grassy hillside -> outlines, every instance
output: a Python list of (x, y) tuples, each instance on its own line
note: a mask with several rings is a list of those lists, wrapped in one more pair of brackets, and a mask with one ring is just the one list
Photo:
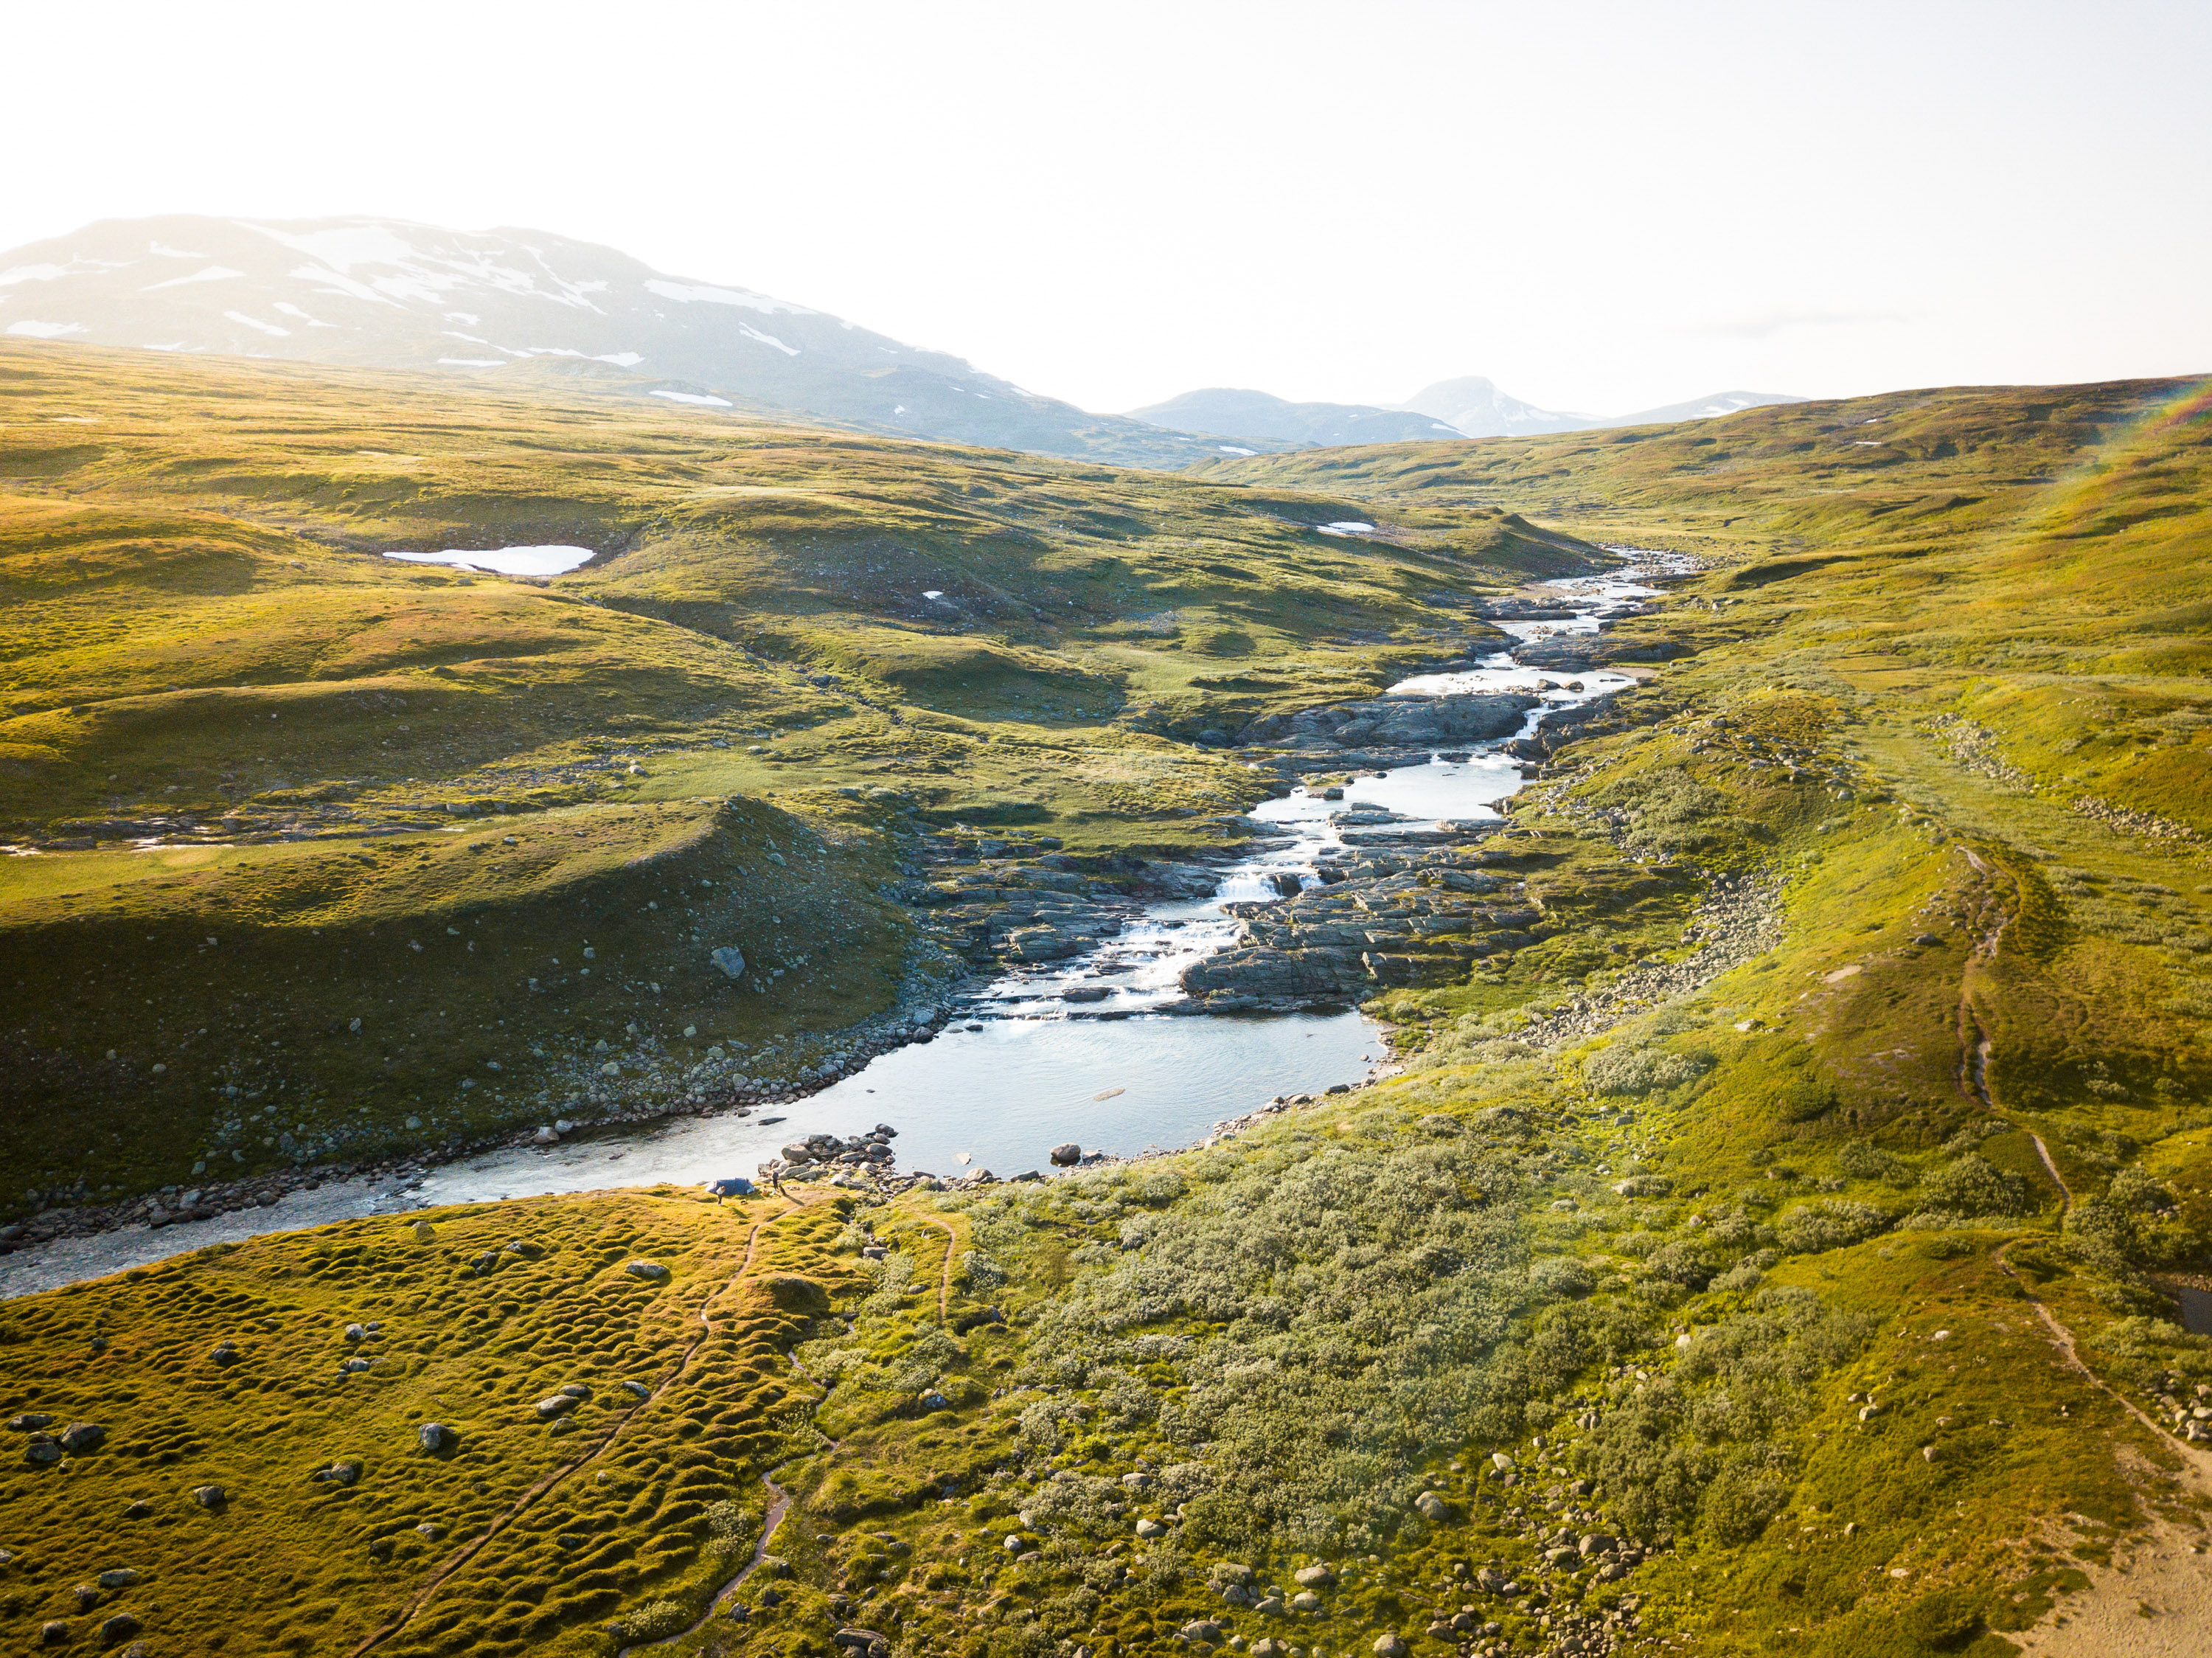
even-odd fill
[[(0, 823), (17, 853), (0, 863), (0, 1048), (16, 1106), (0, 1131), (0, 1208), (93, 1200), (257, 1168), (464, 1142), (517, 1125), (684, 1102), (710, 1045), (790, 1076), (836, 1054), (914, 972), (940, 971), (895, 903), (921, 831), (960, 823), (1026, 826), (1082, 853), (1191, 852), (1261, 792), (1245, 765), (1181, 740), (1267, 710), (1371, 692), (1402, 665), (1462, 647), (1466, 589), (1589, 565), (1590, 548), (1502, 514), (1450, 515), (1383, 542), (1317, 533), (1353, 509), (1323, 495), (1255, 491), (1006, 454), (455, 388), (444, 380), (10, 344), (0, 353)], [(552, 543), (595, 550), (573, 575), (526, 581), (392, 561), (384, 552)], [(727, 945), (753, 965), (738, 984), (709, 960)]]
[[(2212, 1338), (2185, 1332), (2173, 1296), (2212, 1256), (2212, 898), (2199, 791), (2204, 675), (2191, 664), (2205, 576), (2208, 416), (2172, 386), (1966, 393), (1750, 412), (1715, 427), (1450, 451), (1504, 482), (1425, 485), (1413, 451), (1318, 457), (1253, 499), (1330, 498), (1403, 540), (1329, 552), (1411, 573), (1464, 510), (1485, 535), (1543, 507), (1504, 475), (1549, 459), (1576, 534), (1695, 550), (1707, 567), (1624, 641), (1663, 660), (1653, 680), (1559, 749), (1480, 861), (1524, 887), (1536, 921), (1455, 983), (1384, 997), (1403, 1070), (1355, 1094), (1298, 1101), (1188, 1153), (1052, 1180), (895, 1196), (854, 1186), (725, 1209), (667, 1192), (541, 1200), (278, 1237), (11, 1304), (0, 1313), (0, 1404), (108, 1429), (101, 1445), (9, 1466), (0, 1612), (26, 1644), (52, 1618), (81, 1642), (120, 1611), (165, 1644), (242, 1649), (819, 1655), (858, 1649), (1002, 1658), (1111, 1658), (1241, 1643), (1252, 1656), (1802, 1651), (1820, 1658), (2190, 1647), (2202, 1623), (2212, 1472)], [(1192, 645), (1091, 625), (996, 629), (988, 656), (876, 612), (761, 607), (745, 635), (773, 670), (797, 655), (930, 730), (1218, 759), (1120, 715), (1063, 719), (1109, 651), (1194, 662)], [(698, 814), (594, 804), (684, 858), (805, 803), (798, 792)], [(1246, 674), (1357, 673), (1422, 643), (1411, 621), (1371, 647), (1268, 645)], [(1917, 457), (1868, 477), (1844, 434), (1912, 405)], [(100, 887), (54, 856), (52, 885), (24, 902), (88, 905)], [(1763, 458), (1714, 479), (1705, 448), (1765, 431)], [(365, 880), (464, 881), (466, 853)], [(459, 1430), (447, 1463), (410, 1436), (426, 1417)], [(543, 1421), (537, 1403), (573, 1380), (591, 1399)], [(865, 656), (871, 628), (933, 642)], [(727, 603), (672, 588), (634, 604)]]

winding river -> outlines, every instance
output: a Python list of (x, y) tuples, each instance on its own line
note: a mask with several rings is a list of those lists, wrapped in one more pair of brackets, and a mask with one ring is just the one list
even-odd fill
[[(232, 1239), (414, 1207), (670, 1181), (685, 1185), (752, 1172), (788, 1140), (816, 1131), (848, 1137), (884, 1122), (898, 1128), (897, 1166), (951, 1176), (988, 1167), (1002, 1176), (1048, 1167), (1048, 1149), (1065, 1141), (1122, 1156), (1191, 1144), (1273, 1096), (1362, 1081), (1387, 1057), (1376, 1026), (1360, 1014), (1178, 1016), (1158, 1010), (1180, 998), (1177, 975), (1194, 959), (1231, 945), (1240, 924), (1223, 905), (1277, 899), (1285, 875), (1310, 886), (1324, 854), (1342, 847), (1334, 818), (1356, 808), (1382, 808), (1407, 824), (1488, 820), (1523, 781), (1518, 763), (1488, 744), (1350, 782), (1340, 803), (1301, 789), (1249, 814), (1269, 827), (1249, 856), (1227, 867), (1212, 899), (1152, 905), (1088, 957), (1012, 972), (961, 998), (953, 1021), (933, 1040), (898, 1049), (811, 1098), (752, 1115), (686, 1118), (545, 1147), (507, 1147), (406, 1178), (337, 1181), (289, 1194), (276, 1205), (155, 1231), (139, 1225), (92, 1237), (63, 1239), (0, 1259), (0, 1297), (19, 1295)], [(1465, 672), (1413, 677), (1389, 688), (1395, 693), (1517, 691), (1540, 695), (1522, 735), (1557, 709), (1613, 693), (1634, 681), (1621, 673), (1525, 668), (1507, 650)], [(1595, 632), (1607, 615), (1656, 593), (1640, 578), (1667, 573), (1658, 555), (1632, 554), (1620, 571), (1541, 584), (1573, 618), (1492, 624), (1520, 642), (1560, 632)]]

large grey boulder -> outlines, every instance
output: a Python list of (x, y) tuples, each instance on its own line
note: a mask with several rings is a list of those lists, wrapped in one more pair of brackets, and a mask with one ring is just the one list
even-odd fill
[(743, 979), (747, 969), (747, 964), (742, 951), (733, 945), (717, 948), (709, 952), (709, 958), (714, 966), (732, 980)]

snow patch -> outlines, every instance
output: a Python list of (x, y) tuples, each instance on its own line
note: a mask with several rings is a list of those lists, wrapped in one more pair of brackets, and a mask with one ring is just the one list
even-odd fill
[(594, 555), (591, 549), (570, 546), (546, 545), (477, 551), (450, 549), (436, 552), (387, 552), (383, 555), (388, 558), (421, 564), (438, 564), (515, 576), (554, 576), (582, 565)]
[(191, 274), (162, 281), (142, 289), (141, 292), (151, 292), (187, 284), (239, 278), (244, 276), (245, 272), (217, 265), (210, 265)]
[(274, 308), (281, 313), (307, 323), (311, 327), (335, 327), (338, 326), (320, 320), (302, 308), (288, 302), (276, 302)]
[(1225, 444), (1218, 446), (1219, 452), (1237, 456), (1254, 456), (1257, 452), (1248, 448)]
[(682, 404), (727, 408), (734, 406), (731, 400), (708, 394), (697, 394), (663, 389), (654, 389), (647, 394)]
[(418, 256), (416, 250), (383, 225), (346, 226), (295, 235), (244, 222), (237, 222), (240, 228), (258, 233), (343, 274), (356, 265), (401, 265)]
[(6, 330), (7, 334), (16, 337), (47, 339), (61, 338), (70, 334), (88, 332), (84, 325), (75, 323), (53, 323), (27, 319), (9, 324)]
[(325, 284), (314, 291), (358, 299), (378, 304), (396, 304), (394, 301), (370, 286), (323, 266), (311, 265), (295, 268), (289, 273), (294, 279)]
[(441, 357), (436, 360), (440, 366), (460, 366), (477, 368), (484, 368), (507, 366), (507, 359), (482, 359)]
[(479, 326), (481, 320), (479, 314), (464, 312), (454, 311), (445, 313), (445, 320), (459, 322), (469, 326)]
[(289, 337), (291, 331), (279, 326), (264, 321), (240, 312), (233, 310), (223, 313), (226, 319), (274, 337)]
[(795, 357), (800, 354), (799, 348), (791, 347), (775, 337), (757, 330), (746, 324), (739, 323), (739, 330), (744, 336), (782, 351), (788, 356)]
[[(539, 347), (528, 349), (515, 354), (524, 356), (556, 356), (600, 362), (627, 368), (634, 366), (642, 360), (641, 354), (630, 352), (592, 356), (573, 348), (558, 347), (553, 348)], [(494, 349), (508, 349), (494, 346)]]
[(768, 314), (786, 313), (796, 315), (815, 314), (811, 309), (750, 291), (653, 279), (642, 284), (648, 292), (682, 303), (708, 303), (736, 306)]
[(149, 252), (156, 256), (166, 258), (195, 259), (208, 259), (208, 255), (186, 250), (175, 249), (160, 242), (149, 242)]
[(13, 267), (0, 273), (0, 289), (30, 281), (52, 281), (70, 274), (64, 266), (50, 264)]
[(1338, 521), (1316, 527), (1321, 533), (1335, 536), (1371, 535), (1376, 531), (1374, 524), (1362, 521)]

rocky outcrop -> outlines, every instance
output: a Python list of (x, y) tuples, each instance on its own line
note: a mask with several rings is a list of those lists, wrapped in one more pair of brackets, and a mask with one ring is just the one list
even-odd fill
[(1462, 979), (1475, 961), (1509, 954), (1534, 942), (1542, 917), (1517, 878), (1486, 866), (1492, 858), (1468, 841), (1498, 826), (1462, 828), (1459, 843), (1364, 852), (1322, 869), (1322, 883), (1283, 902), (1231, 905), (1243, 924), (1234, 947), (1187, 966), (1179, 983), (1194, 1005), (1204, 1009), (1285, 1007), (1361, 999), (1383, 988), (1447, 984)]
[(1527, 710), (1538, 704), (1540, 698), (1520, 692), (1422, 696), (1390, 696), (1267, 716), (1246, 727), (1237, 740), (1241, 747), (1263, 746), (1299, 751), (1361, 751), (1429, 750), (1438, 747), (1499, 739), (1518, 731)]
[(1557, 671), (1583, 671), (1603, 664), (1660, 662), (1688, 654), (1691, 648), (1677, 641), (1621, 638), (1608, 633), (1581, 634), (1559, 633), (1530, 641), (1515, 649), (1514, 658), (1524, 667)]

